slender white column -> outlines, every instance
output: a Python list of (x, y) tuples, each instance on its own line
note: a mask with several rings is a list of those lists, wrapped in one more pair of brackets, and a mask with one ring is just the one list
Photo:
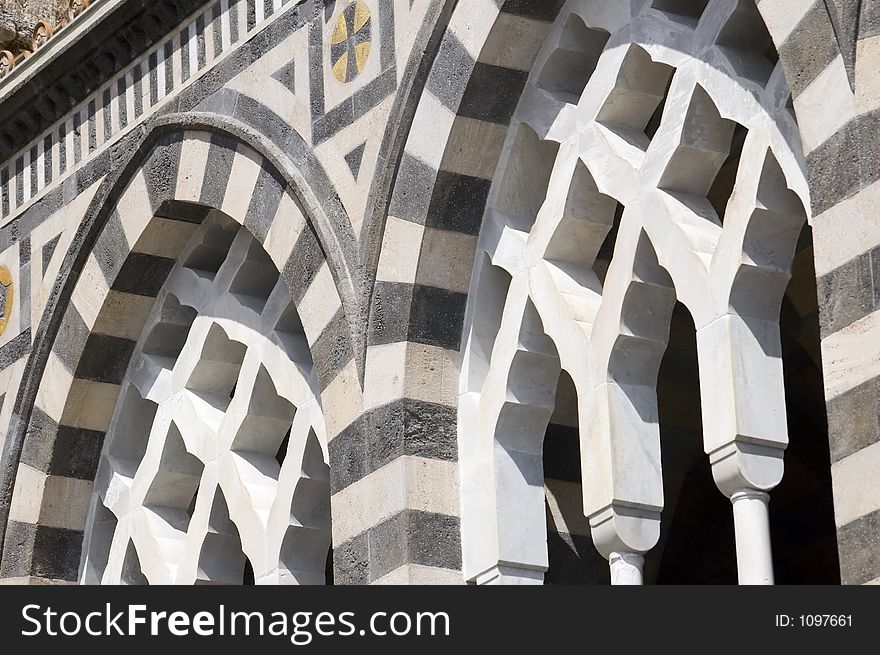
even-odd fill
[(739, 489), (731, 495), (734, 516), (738, 575), (739, 583), (743, 585), (772, 585), (774, 581), (768, 511), (769, 493), (752, 489)]
[(612, 585), (643, 585), (643, 572), (644, 558), (641, 554), (630, 552), (615, 552), (610, 553), (609, 561)]

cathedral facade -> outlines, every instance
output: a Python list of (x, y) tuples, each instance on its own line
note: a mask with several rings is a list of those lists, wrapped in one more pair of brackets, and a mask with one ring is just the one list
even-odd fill
[(866, 0), (74, 0), (0, 7), (0, 295), (0, 581), (7, 583), (154, 584), (860, 584), (880, 582), (880, 5)]

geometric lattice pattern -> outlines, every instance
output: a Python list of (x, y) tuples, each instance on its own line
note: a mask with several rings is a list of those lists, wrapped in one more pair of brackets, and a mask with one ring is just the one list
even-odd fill
[[(879, 93), (871, 4), (767, 0), (497, 0), (494, 4), (383, 0), (316, 3), (293, 0), (165, 0), (145, 7), (119, 35), (98, 7), (2, 80), (5, 145), (0, 144), (0, 263), (10, 274), (5, 330), (0, 341), (0, 547), (0, 578), (14, 582), (320, 582), (327, 535), (325, 438), (317, 398), (290, 388), (319, 380), (333, 465), (335, 581), (349, 584), (461, 582), (543, 581), (554, 583), (617, 581), (657, 581), (733, 581), (736, 565), (760, 560), (743, 534), (762, 534), (778, 568), (744, 566), (745, 581), (797, 581), (800, 568), (849, 583), (878, 582), (880, 506), (876, 485), (880, 364), (877, 202), (880, 149), (873, 147)], [(306, 351), (296, 312), (275, 302), (278, 267), (310, 341)], [(245, 224), (276, 264), (269, 265), (260, 247), (209, 208)], [(73, 67), (59, 79), (50, 70), (62, 56)], [(148, 161), (129, 177), (148, 146)], [(811, 205), (810, 228), (798, 231)]]
[(83, 583), (218, 584), (323, 584), (330, 539), (329, 469), (326, 463), (324, 425), (310, 353), (297, 313), (271, 259), (245, 228), (219, 215), (206, 220), (169, 277), (140, 338), (123, 385), (97, 475), (90, 533), (86, 537)]
[[(547, 564), (541, 441), (554, 408), (556, 383), (563, 368), (575, 382), (579, 405), (585, 512), (590, 519), (593, 539), (601, 553), (645, 553), (657, 542), (663, 495), (656, 385), (676, 298), (688, 308), (696, 322), (704, 401), (705, 450), (714, 466), (716, 481), (727, 496), (741, 489), (769, 490), (779, 482), (787, 436), (778, 317), (798, 239), (806, 219), (807, 189), (785, 78), (754, 2), (725, 3), (653, 2), (632, 18), (629, 3), (594, 3), (563, 12), (537, 60), (514, 119), (487, 206), (469, 300), (460, 392), (459, 441), (463, 465), (463, 530), (466, 576), (479, 582), (504, 581), (506, 576), (539, 582)], [(494, 478), (495, 500), (486, 500), (486, 480)], [(755, 456), (743, 440), (764, 448)]]

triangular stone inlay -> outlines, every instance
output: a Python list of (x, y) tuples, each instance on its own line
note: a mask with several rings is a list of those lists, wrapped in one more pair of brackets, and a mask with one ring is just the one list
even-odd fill
[(360, 145), (346, 155), (344, 158), (350, 169), (355, 180), (357, 180), (363, 159), (366, 143), (366, 142)]
[(860, 16), (864, 18), (862, 10), (863, 0), (825, 0), (825, 6), (830, 18), (837, 43), (845, 65), (851, 88), (855, 89), (855, 69), (857, 49), (857, 43), (860, 36)]
[(279, 82), (287, 88), (292, 93), (296, 93), (295, 84), (295, 61), (292, 61), (278, 69), (271, 77)]
[(59, 242), (61, 234), (59, 234), (42, 246), (42, 274), (45, 276), (48, 266)]

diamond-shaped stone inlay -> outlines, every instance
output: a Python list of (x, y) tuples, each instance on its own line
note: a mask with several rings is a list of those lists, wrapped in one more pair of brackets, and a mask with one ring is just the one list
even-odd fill
[(333, 73), (337, 80), (343, 83), (350, 82), (356, 78), (364, 68), (370, 53), (372, 44), (372, 24), (370, 11), (364, 2), (357, 0), (345, 8), (337, 21), (331, 37), (331, 57)]

